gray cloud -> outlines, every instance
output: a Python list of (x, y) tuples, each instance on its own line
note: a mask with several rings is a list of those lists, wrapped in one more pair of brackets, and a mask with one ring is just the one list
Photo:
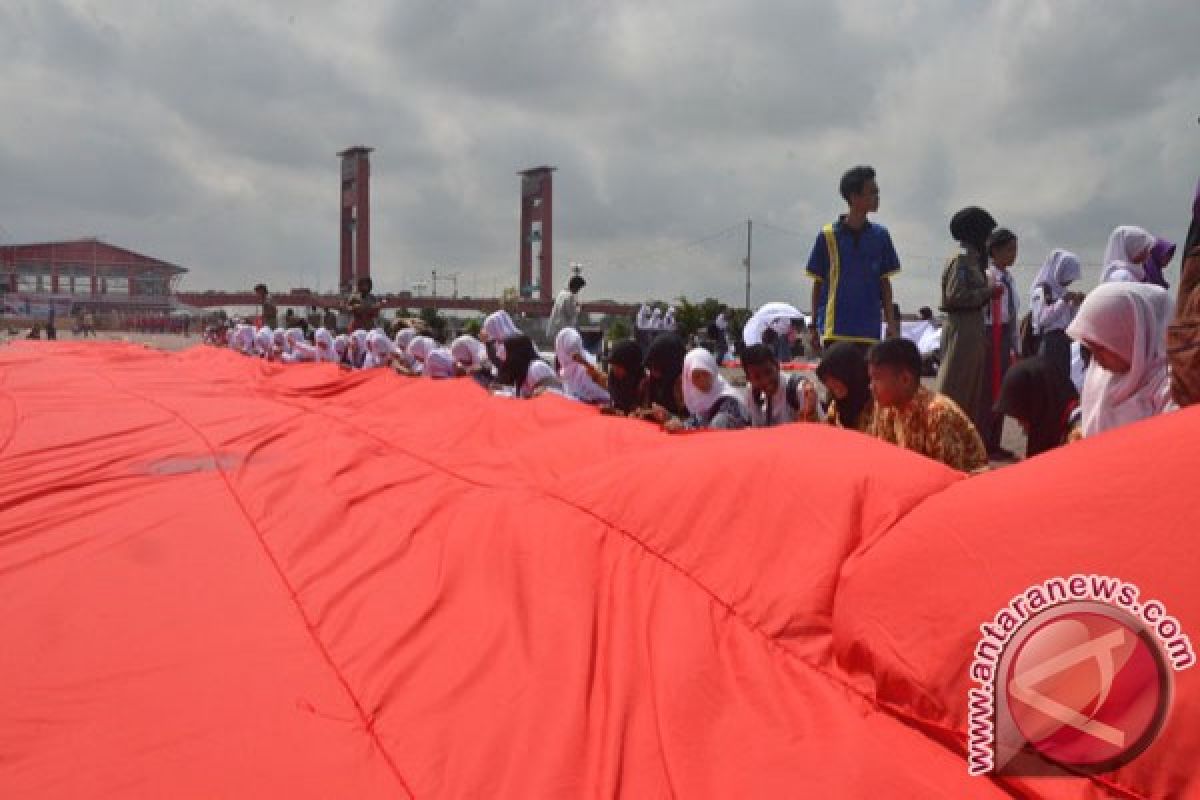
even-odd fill
[(544, 163), (556, 164), (556, 259), (560, 276), (571, 259), (587, 264), (590, 295), (627, 298), (717, 295), (736, 302), (743, 292), (744, 219), (755, 218), (753, 300), (790, 299), (808, 305), (802, 268), (819, 226), (841, 210), (835, 184), (845, 167), (865, 161), (878, 167), (885, 201), (879, 218), (891, 228), (907, 267), (897, 289), (906, 307), (935, 301), (940, 263), (951, 248), (945, 222), (956, 206), (980, 202), (1020, 233), (1027, 272), (1055, 245), (1098, 259), (1109, 229), (1120, 223), (1142, 224), (1173, 239), (1182, 235), (1200, 153), (1200, 63), (1190, 56), (1200, 8), (1189, 0), (1142, 5), (1068, 0), (970, 7), (948, 0), (901, 4), (884, 0), (631, 3), (533, 0), (330, 4), (314, 1), (244, 5), (222, 0), (170, 6), (77, 0), (28, 0), (0, 5), (0, 171), (11, 190), (0, 196), (0, 232), (15, 241), (92, 234), (190, 266), (191, 287), (235, 287), (261, 278), (278, 285), (332, 285), (336, 272), (337, 150), (356, 143), (374, 145), (374, 251), (380, 286), (400, 290), (435, 266), (462, 272), (465, 290), (515, 284), (518, 169)]

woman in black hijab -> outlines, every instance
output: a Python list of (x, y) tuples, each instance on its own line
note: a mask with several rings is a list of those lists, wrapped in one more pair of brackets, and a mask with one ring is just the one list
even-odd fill
[(645, 361), (646, 376), (643, 380), (639, 395), (639, 405), (646, 410), (653, 405), (660, 406), (673, 416), (684, 418), (689, 416), (682, 398), (681, 378), (686, 350), (686, 346), (682, 338), (674, 333), (662, 333), (651, 344), (646, 354)]
[(977, 430), (983, 430), (991, 415), (986, 413), (991, 403), (990, 393), (985, 400), (985, 363), (987, 347), (984, 324), (983, 310), (1000, 290), (990, 285), (986, 270), (987, 266), (986, 243), (997, 222), (983, 208), (967, 207), (956, 213), (950, 222), (950, 232), (963, 250), (948, 261), (942, 277), (942, 308), (948, 315), (942, 334), (942, 358), (937, 381), (937, 391), (952, 399), (975, 423)]
[(514, 387), (515, 391), (519, 392), (525, 380), (530, 364), (540, 358), (530, 338), (524, 335), (508, 337), (502, 343), (502, 349), (503, 357), (498, 368), (497, 382), (501, 384)]
[(1072, 430), (1080, 426), (1079, 397), (1073, 385), (1048, 364), (1040, 355), (1022, 360), (1012, 367), (1005, 376), (995, 408), (995, 414), (1011, 416), (1018, 421), (1027, 434), (1026, 458), (1030, 458), (1064, 444), (1070, 439)]
[(609, 359), (608, 370), (608, 387), (613, 409), (628, 414), (637, 409), (639, 402), (639, 389), (645, 376), (641, 349), (635, 340), (626, 340), (615, 345)]
[(860, 347), (848, 342), (837, 342), (826, 351), (816, 371), (816, 375), (833, 398), (827, 419), (832, 424), (852, 430), (865, 431), (870, 424), (874, 411), (874, 401), (871, 393), (867, 361)]

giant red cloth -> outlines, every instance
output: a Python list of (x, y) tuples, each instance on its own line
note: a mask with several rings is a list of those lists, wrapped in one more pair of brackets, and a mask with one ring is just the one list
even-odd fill
[(1139, 582), (1187, 626), (1200, 626), (1195, 489), (1200, 410), (1171, 414), (976, 479), (856, 434), (814, 425), (674, 437), (552, 396), (528, 402), (490, 397), (468, 381), (407, 380), (385, 371), (346, 373), (331, 365), (278, 366), (207, 347), (172, 355), (130, 345), (29, 342), (0, 348), (0, 797), (6, 798), (779, 797), (1183, 796), (1200, 792), (1195, 671), (1178, 673), (1174, 707), (1161, 738), (1141, 757), (1112, 775), (1062, 780), (969, 778), (965, 758), (967, 668), (982, 623), (1024, 587), (1055, 575), (1094, 571)]

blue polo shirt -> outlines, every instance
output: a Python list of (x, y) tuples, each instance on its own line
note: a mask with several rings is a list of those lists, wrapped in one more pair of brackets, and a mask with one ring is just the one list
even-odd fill
[(807, 266), (808, 275), (819, 281), (818, 307), (814, 309), (815, 323), (823, 339), (859, 342), (874, 342), (879, 340), (883, 323), (881, 280), (900, 272), (900, 263), (889, 233), (884, 226), (868, 221), (861, 231), (856, 232), (844, 225), (844, 215), (832, 226), (837, 248), (837, 269), (833, 268), (824, 230), (817, 235)]

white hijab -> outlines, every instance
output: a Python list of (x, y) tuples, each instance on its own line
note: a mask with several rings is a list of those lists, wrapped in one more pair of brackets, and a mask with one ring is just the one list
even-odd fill
[(232, 341), (232, 347), (239, 352), (248, 355), (253, 355), (255, 348), (255, 330), (252, 326), (245, 324), (239, 324), (235, 329)]
[(575, 328), (567, 327), (558, 332), (555, 343), (555, 351), (564, 388), (570, 397), (587, 403), (598, 404), (611, 402), (609, 392), (594, 381), (585, 366), (575, 360), (575, 355), (581, 355), (584, 359), (591, 360), (583, 345), (582, 337)]
[(1129, 281), (1143, 282), (1147, 279), (1144, 264), (1134, 263), (1133, 259), (1146, 252), (1155, 244), (1156, 238), (1144, 229), (1134, 226), (1119, 226), (1111, 233), (1104, 255), (1104, 264), (1101, 282), (1118, 281)]
[[(689, 351), (684, 360), (682, 379), (684, 398), (688, 411), (697, 416), (706, 416), (721, 397), (730, 396), (742, 402), (736, 389), (730, 386), (721, 375), (713, 354), (702, 348), (696, 348)], [(704, 371), (713, 375), (712, 386), (708, 392), (703, 392), (694, 385), (692, 377), (696, 371)]]
[(468, 371), (474, 370), (482, 367), (486, 358), (486, 349), (482, 342), (474, 337), (468, 335), (464, 335), (456, 338), (452, 343), (450, 348), (454, 359)]
[(407, 351), (407, 355), (412, 363), (413, 370), (419, 373), (423, 371), (425, 362), (430, 352), (436, 348), (437, 344), (432, 338), (425, 336), (416, 336), (409, 344)]
[(636, 328), (641, 329), (646, 329), (649, 325), (651, 314), (649, 307), (643, 303), (640, 307), (636, 317)]
[(395, 345), (382, 329), (377, 328), (367, 333), (366, 344), (367, 354), (362, 365), (364, 369), (368, 369), (388, 366), (391, 360), (391, 356), (396, 352)]
[[(520, 388), (519, 396), (526, 398), (532, 397), (533, 392), (547, 380), (557, 384), (557, 377), (549, 364), (539, 359), (531, 362), (527, 370), (525, 378)], [(555, 384), (549, 388), (558, 388)]]
[(515, 324), (507, 312), (503, 310), (499, 310), (486, 317), (481, 329), (481, 337), (486, 337), (484, 341), (499, 343), (509, 338), (522, 335), (521, 331)]
[(1166, 330), (1173, 312), (1173, 303), (1167, 291), (1153, 284), (1125, 283), (1107, 283), (1089, 293), (1067, 333), (1085, 344), (1100, 346), (1128, 360), (1131, 368), (1126, 374), (1111, 373), (1094, 361), (1085, 375), (1081, 401), (1084, 435), (1089, 436), (1172, 409), (1166, 348)]
[(647, 324), (647, 328), (657, 330), (663, 328), (662, 311), (656, 308), (653, 311)]
[(790, 304), (779, 302), (769, 302), (758, 309), (747, 322), (743, 331), (743, 340), (746, 346), (761, 344), (763, 334), (769, 325), (779, 333), (784, 336), (791, 330), (791, 319), (803, 318), (803, 314)]
[[(1067, 286), (1080, 278), (1082, 273), (1080, 262), (1075, 254), (1066, 250), (1056, 249), (1049, 255), (1036, 276), (1031, 289), (1031, 319), (1035, 332), (1040, 333), (1064, 329), (1070, 324), (1072, 311), (1068, 303), (1061, 302)], [(1043, 283), (1046, 288), (1038, 289)]]
[(335, 346), (335, 340), (331, 333), (324, 327), (319, 327), (314, 334), (314, 339), (317, 347), (318, 357), (319, 361), (337, 363), (340, 359), (340, 355)]
[(439, 347), (430, 351), (425, 358), (423, 374), (430, 378), (453, 378), (457, 376), (455, 357), (449, 348)]
[(333, 345), (336, 356), (335, 361), (341, 362), (346, 359), (350, 346), (351, 340), (349, 335), (344, 334), (340, 334), (333, 339)]
[(271, 355), (274, 343), (274, 338), (272, 330), (268, 327), (264, 326), (259, 328), (255, 336), (255, 347), (257, 355), (267, 358)]
[(663, 330), (674, 331), (676, 327), (675, 315), (676, 311), (672, 305), (667, 310), (663, 318)]
[(406, 351), (409, 344), (417, 335), (417, 331), (413, 328), (408, 327), (400, 329), (395, 335), (394, 342), (397, 349), (401, 351)]

